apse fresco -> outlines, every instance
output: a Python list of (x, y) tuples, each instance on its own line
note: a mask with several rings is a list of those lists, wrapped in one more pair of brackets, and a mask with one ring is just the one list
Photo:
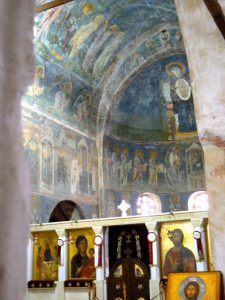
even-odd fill
[[(97, 153), (94, 141), (79, 134), (63, 126), (27, 109), (23, 109), (23, 115), (24, 137), (24, 151), (26, 160), (27, 160), (30, 173), (30, 180), (32, 192), (55, 199), (76, 199), (84, 204), (95, 205), (96, 199), (97, 175)], [(41, 216), (42, 221), (46, 221), (47, 215), (43, 216), (43, 210)], [(53, 209), (49, 201), (42, 201), (49, 205)]]
[(184, 141), (177, 143), (173, 142), (167, 143), (134, 143), (118, 140), (105, 136), (103, 147), (103, 170), (105, 186), (110, 188), (134, 190), (138, 191), (160, 193), (185, 192), (201, 190), (205, 190), (204, 165), (204, 159), (202, 149), (198, 140)]
[[(34, 37), (36, 66), (33, 85), (29, 89), (27, 95), (23, 98), (23, 103), (30, 106), (34, 109), (39, 109), (58, 119), (63, 119), (65, 123), (89, 134), (96, 134), (96, 120), (99, 124), (97, 131), (102, 130), (101, 125), (107, 115), (107, 107), (115, 93), (126, 78), (152, 60), (159, 60), (169, 53), (183, 52), (183, 45), (174, 3), (173, 1), (151, 0), (147, 1), (143, 0), (122, 1), (105, 0), (86, 2), (78, 0), (36, 14), (35, 18)], [(50, 1), (37, 0), (35, 4), (43, 4)]]
[(128, 139), (128, 140), (147, 141), (159, 141), (176, 140), (197, 137), (197, 132), (192, 94), (188, 73), (188, 67), (185, 55), (173, 55), (162, 59), (144, 69), (137, 77), (130, 82), (118, 103), (110, 112), (106, 128), (106, 132), (111, 135)]
[[(106, 189), (102, 191), (103, 195), (105, 209), (103, 213), (104, 213), (104, 217), (121, 217), (121, 210), (117, 207), (121, 204), (122, 200), (126, 200), (126, 203), (131, 207), (126, 211), (128, 216), (137, 215), (143, 215), (156, 214), (151, 212), (151, 207), (148, 209), (144, 203), (144, 210), (140, 210), (139, 200), (142, 193), (137, 191), (124, 191), (113, 189)], [(160, 213), (182, 211), (188, 210), (188, 199), (192, 193), (178, 193), (172, 192), (174, 193), (166, 193), (164, 194), (160, 193), (156, 193), (156, 194), (160, 200), (161, 204), (162, 211), (157, 213)]]

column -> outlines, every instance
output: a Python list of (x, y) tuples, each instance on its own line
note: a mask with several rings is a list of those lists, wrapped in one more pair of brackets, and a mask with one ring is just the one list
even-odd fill
[(34, 243), (33, 240), (33, 236), (30, 232), (29, 238), (27, 244), (27, 281), (28, 281), (32, 280), (33, 276), (33, 247)]
[(58, 229), (56, 230), (55, 230), (58, 236), (58, 240), (59, 239), (63, 241), (63, 245), (61, 247), (61, 259), (60, 263), (58, 267), (58, 281), (63, 281), (67, 280), (68, 276), (68, 248), (67, 237), (67, 233), (65, 229)]
[(0, 128), (0, 164), (1, 168), (0, 189), (0, 237), (1, 241), (0, 254), (1, 277), (0, 284), (0, 299), (9, 300), (22, 299), (25, 292), (27, 275), (26, 264), (26, 250), (29, 231), (30, 216), (29, 212), (30, 204), (30, 198), (28, 172), (27, 165), (24, 160), (22, 131), (21, 120), (21, 97), (26, 91), (27, 86), (32, 83), (34, 67), (33, 66), (33, 35), (34, 1), (26, 0), (21, 1), (13, 0), (1, 0), (0, 3), (0, 70)]
[(68, 248), (67, 237), (67, 233), (65, 229), (58, 229), (56, 230), (55, 230), (58, 236), (58, 240), (59, 239), (64, 242), (63, 243), (61, 247), (61, 256), (60, 263), (58, 266), (58, 279), (55, 290), (55, 300), (63, 300), (65, 299), (64, 282), (67, 279), (68, 275)]
[(197, 242), (195, 239), (196, 250), (197, 256), (196, 263), (197, 271), (208, 271), (207, 254), (206, 235), (206, 229), (204, 225), (204, 219), (191, 219), (191, 221), (193, 225), (193, 232), (195, 231), (200, 232), (201, 236), (201, 240), (202, 246), (204, 258), (205, 259), (199, 260), (197, 246)]
[[(95, 282), (96, 286), (96, 296), (100, 299), (106, 299), (107, 286), (106, 283), (104, 276), (104, 268), (105, 270), (104, 259), (105, 253), (104, 248), (103, 229), (103, 227), (101, 226), (93, 226), (92, 228), (95, 233), (95, 236), (101, 236), (103, 240), (102, 249), (102, 267), (96, 267), (96, 278)], [(98, 250), (98, 246), (95, 245), (95, 252), (96, 254)]]
[(157, 300), (159, 298), (160, 290), (160, 267), (159, 262), (160, 262), (159, 243), (159, 237), (157, 227), (157, 223), (155, 222), (145, 222), (145, 224), (148, 230), (148, 232), (152, 232), (156, 234), (157, 240), (152, 243), (153, 257), (153, 264), (150, 268), (151, 279), (150, 280), (150, 298), (154, 298), (154, 296)]

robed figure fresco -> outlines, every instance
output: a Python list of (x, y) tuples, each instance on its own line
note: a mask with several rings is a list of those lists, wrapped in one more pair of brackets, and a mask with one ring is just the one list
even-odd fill
[(195, 118), (193, 98), (192, 95), (192, 91), (187, 74), (185, 65), (183, 63), (174, 61), (170, 63), (165, 66), (165, 70), (167, 74), (162, 83), (162, 93), (165, 100), (167, 109), (168, 127), (170, 136), (169, 139), (174, 139), (175, 132), (192, 132), (197, 130)]
[(165, 258), (164, 269), (164, 276), (168, 276), (169, 273), (184, 272), (195, 272), (196, 270), (196, 261), (193, 252), (188, 248), (183, 246), (183, 237), (184, 239), (183, 231), (180, 229), (174, 229), (170, 234), (170, 238), (174, 245), (167, 253)]

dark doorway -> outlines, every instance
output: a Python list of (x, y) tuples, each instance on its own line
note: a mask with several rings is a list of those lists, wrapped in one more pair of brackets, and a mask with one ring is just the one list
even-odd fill
[(110, 275), (107, 282), (108, 284), (108, 300), (150, 300), (149, 291), (149, 272), (145, 264), (141, 260), (136, 258), (126, 257), (116, 262), (113, 266), (111, 270)]
[(51, 214), (49, 220), (49, 222), (55, 222), (70, 221), (74, 220), (75, 221), (80, 219), (84, 219), (84, 215), (81, 209), (77, 204), (70, 200), (65, 200), (61, 201), (56, 205)]

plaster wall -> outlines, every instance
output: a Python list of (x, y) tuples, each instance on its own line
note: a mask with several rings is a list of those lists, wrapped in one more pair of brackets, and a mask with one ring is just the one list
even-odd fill
[(176, 0), (177, 11), (184, 40), (191, 76), (199, 137), (202, 144), (205, 157), (206, 170), (206, 186), (210, 197), (209, 220), (211, 235), (213, 262), (213, 266), (214, 270), (218, 270), (225, 274), (225, 263), (222, 258), (224, 253), (225, 241), (223, 237), (225, 223), (224, 219), (225, 209), (225, 200), (224, 196), (225, 192), (225, 159), (224, 155), (225, 145), (225, 125), (224, 121), (225, 107), (224, 95), (225, 65), (225, 46), (223, 37), (206, 7), (203, 1), (197, 0), (190, 0), (184, 1), (180, 0)]

